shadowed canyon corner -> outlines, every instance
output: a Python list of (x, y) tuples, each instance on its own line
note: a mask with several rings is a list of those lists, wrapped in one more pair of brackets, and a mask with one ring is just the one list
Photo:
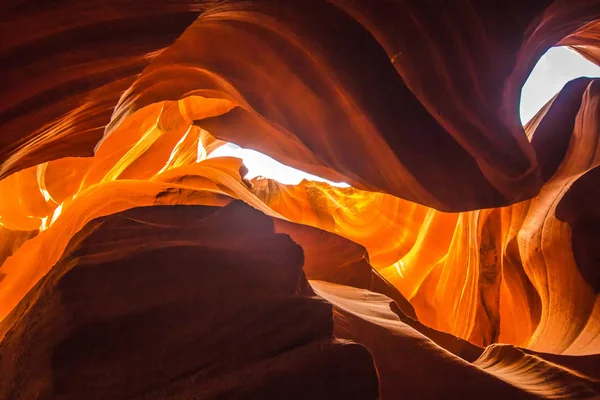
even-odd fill
[[(600, 78), (600, 0), (60, 0), (54, 1), (6, 0), (0, 10), (0, 400), (78, 399), (600, 399)], [(540, 78), (553, 59), (564, 62), (556, 79)]]

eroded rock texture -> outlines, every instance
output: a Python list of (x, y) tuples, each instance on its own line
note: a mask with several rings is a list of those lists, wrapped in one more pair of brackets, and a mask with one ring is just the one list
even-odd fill
[(302, 271), (303, 251), (288, 235), (274, 233), (273, 220), (246, 205), (234, 203), (223, 208), (181, 206), (137, 208), (92, 221), (73, 238), (60, 260), (3, 322), (0, 394), (2, 398), (249, 398), (378, 398), (378, 383), (375, 368), (369, 352), (362, 346), (335, 340), (332, 335), (333, 323), (331, 305), (314, 297)]
[[(591, 398), (600, 395), (600, 207), (600, 81), (587, 77), (570, 82), (523, 128), (517, 115), (521, 87), (540, 56), (551, 46), (565, 44), (597, 64), (600, 59), (600, 1), (380, 0), (289, 0), (56, 1), (11, 0), (1, 4), (0, 80), (0, 399), (66, 398), (204, 399), (209, 398)], [(290, 187), (268, 179), (244, 180), (245, 168), (239, 159), (208, 157), (227, 141), (263, 152), (288, 165), (351, 186), (345, 189), (308, 181)]]

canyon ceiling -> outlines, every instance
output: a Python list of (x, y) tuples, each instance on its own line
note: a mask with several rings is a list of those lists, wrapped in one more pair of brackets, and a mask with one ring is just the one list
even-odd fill
[[(0, 399), (22, 399), (459, 398), (595, 398), (600, 394), (600, 80), (582, 77), (571, 81), (523, 127), (519, 118), (520, 90), (539, 58), (552, 46), (566, 46), (600, 65), (600, 0), (161, 0), (47, 1), (9, 0), (0, 4)], [(245, 167), (237, 157), (210, 158), (210, 153), (229, 142), (264, 153), (289, 166), (351, 187), (308, 181), (289, 186), (267, 178), (244, 179)]]

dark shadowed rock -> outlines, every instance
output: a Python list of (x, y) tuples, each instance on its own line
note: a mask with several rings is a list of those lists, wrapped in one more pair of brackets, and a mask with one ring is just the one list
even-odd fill
[[(0, 345), (0, 398), (118, 399), (123, 398), (236, 398), (237, 390), (259, 398), (336, 398), (338, 394), (355, 393), (360, 398), (377, 398), (377, 378), (369, 352), (358, 346), (334, 342), (331, 305), (307, 294), (302, 249), (286, 235), (275, 233), (272, 219), (242, 203), (235, 202), (224, 208), (193, 206), (139, 208), (91, 221), (70, 243), (62, 258), (45, 278), (41, 280), (3, 323), (4, 339)], [(321, 376), (327, 365), (346, 364), (342, 369), (331, 368)]]

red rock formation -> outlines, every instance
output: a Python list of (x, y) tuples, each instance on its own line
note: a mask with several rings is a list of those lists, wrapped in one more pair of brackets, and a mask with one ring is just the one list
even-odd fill
[[(598, 81), (586, 77), (570, 82), (523, 129), (517, 115), (521, 87), (540, 56), (552, 45), (566, 45), (598, 64), (600, 59), (600, 1), (380, 0), (128, 1), (38, 3), (27, 0), (13, 0), (1, 5), (0, 200), (0, 398), (377, 398), (400, 398), (582, 398), (599, 396), (600, 311), (598, 246), (600, 142)], [(267, 179), (245, 180), (242, 162), (233, 158), (207, 159), (209, 154), (227, 141), (261, 151), (286, 164), (332, 180), (350, 183), (349, 189), (309, 181), (290, 187)]]
[(72, 239), (61, 259), (3, 322), (0, 350), (0, 398), (61, 398), (65, 399), (148, 398), (253, 398), (267, 396), (274, 398), (336, 398), (352, 396), (375, 399), (378, 395), (376, 373), (368, 351), (358, 345), (333, 340), (331, 305), (312, 297), (302, 271), (303, 251), (288, 236), (275, 233), (272, 220), (250, 207), (235, 203), (223, 208), (205, 207), (158, 207), (138, 208), (92, 221)]

